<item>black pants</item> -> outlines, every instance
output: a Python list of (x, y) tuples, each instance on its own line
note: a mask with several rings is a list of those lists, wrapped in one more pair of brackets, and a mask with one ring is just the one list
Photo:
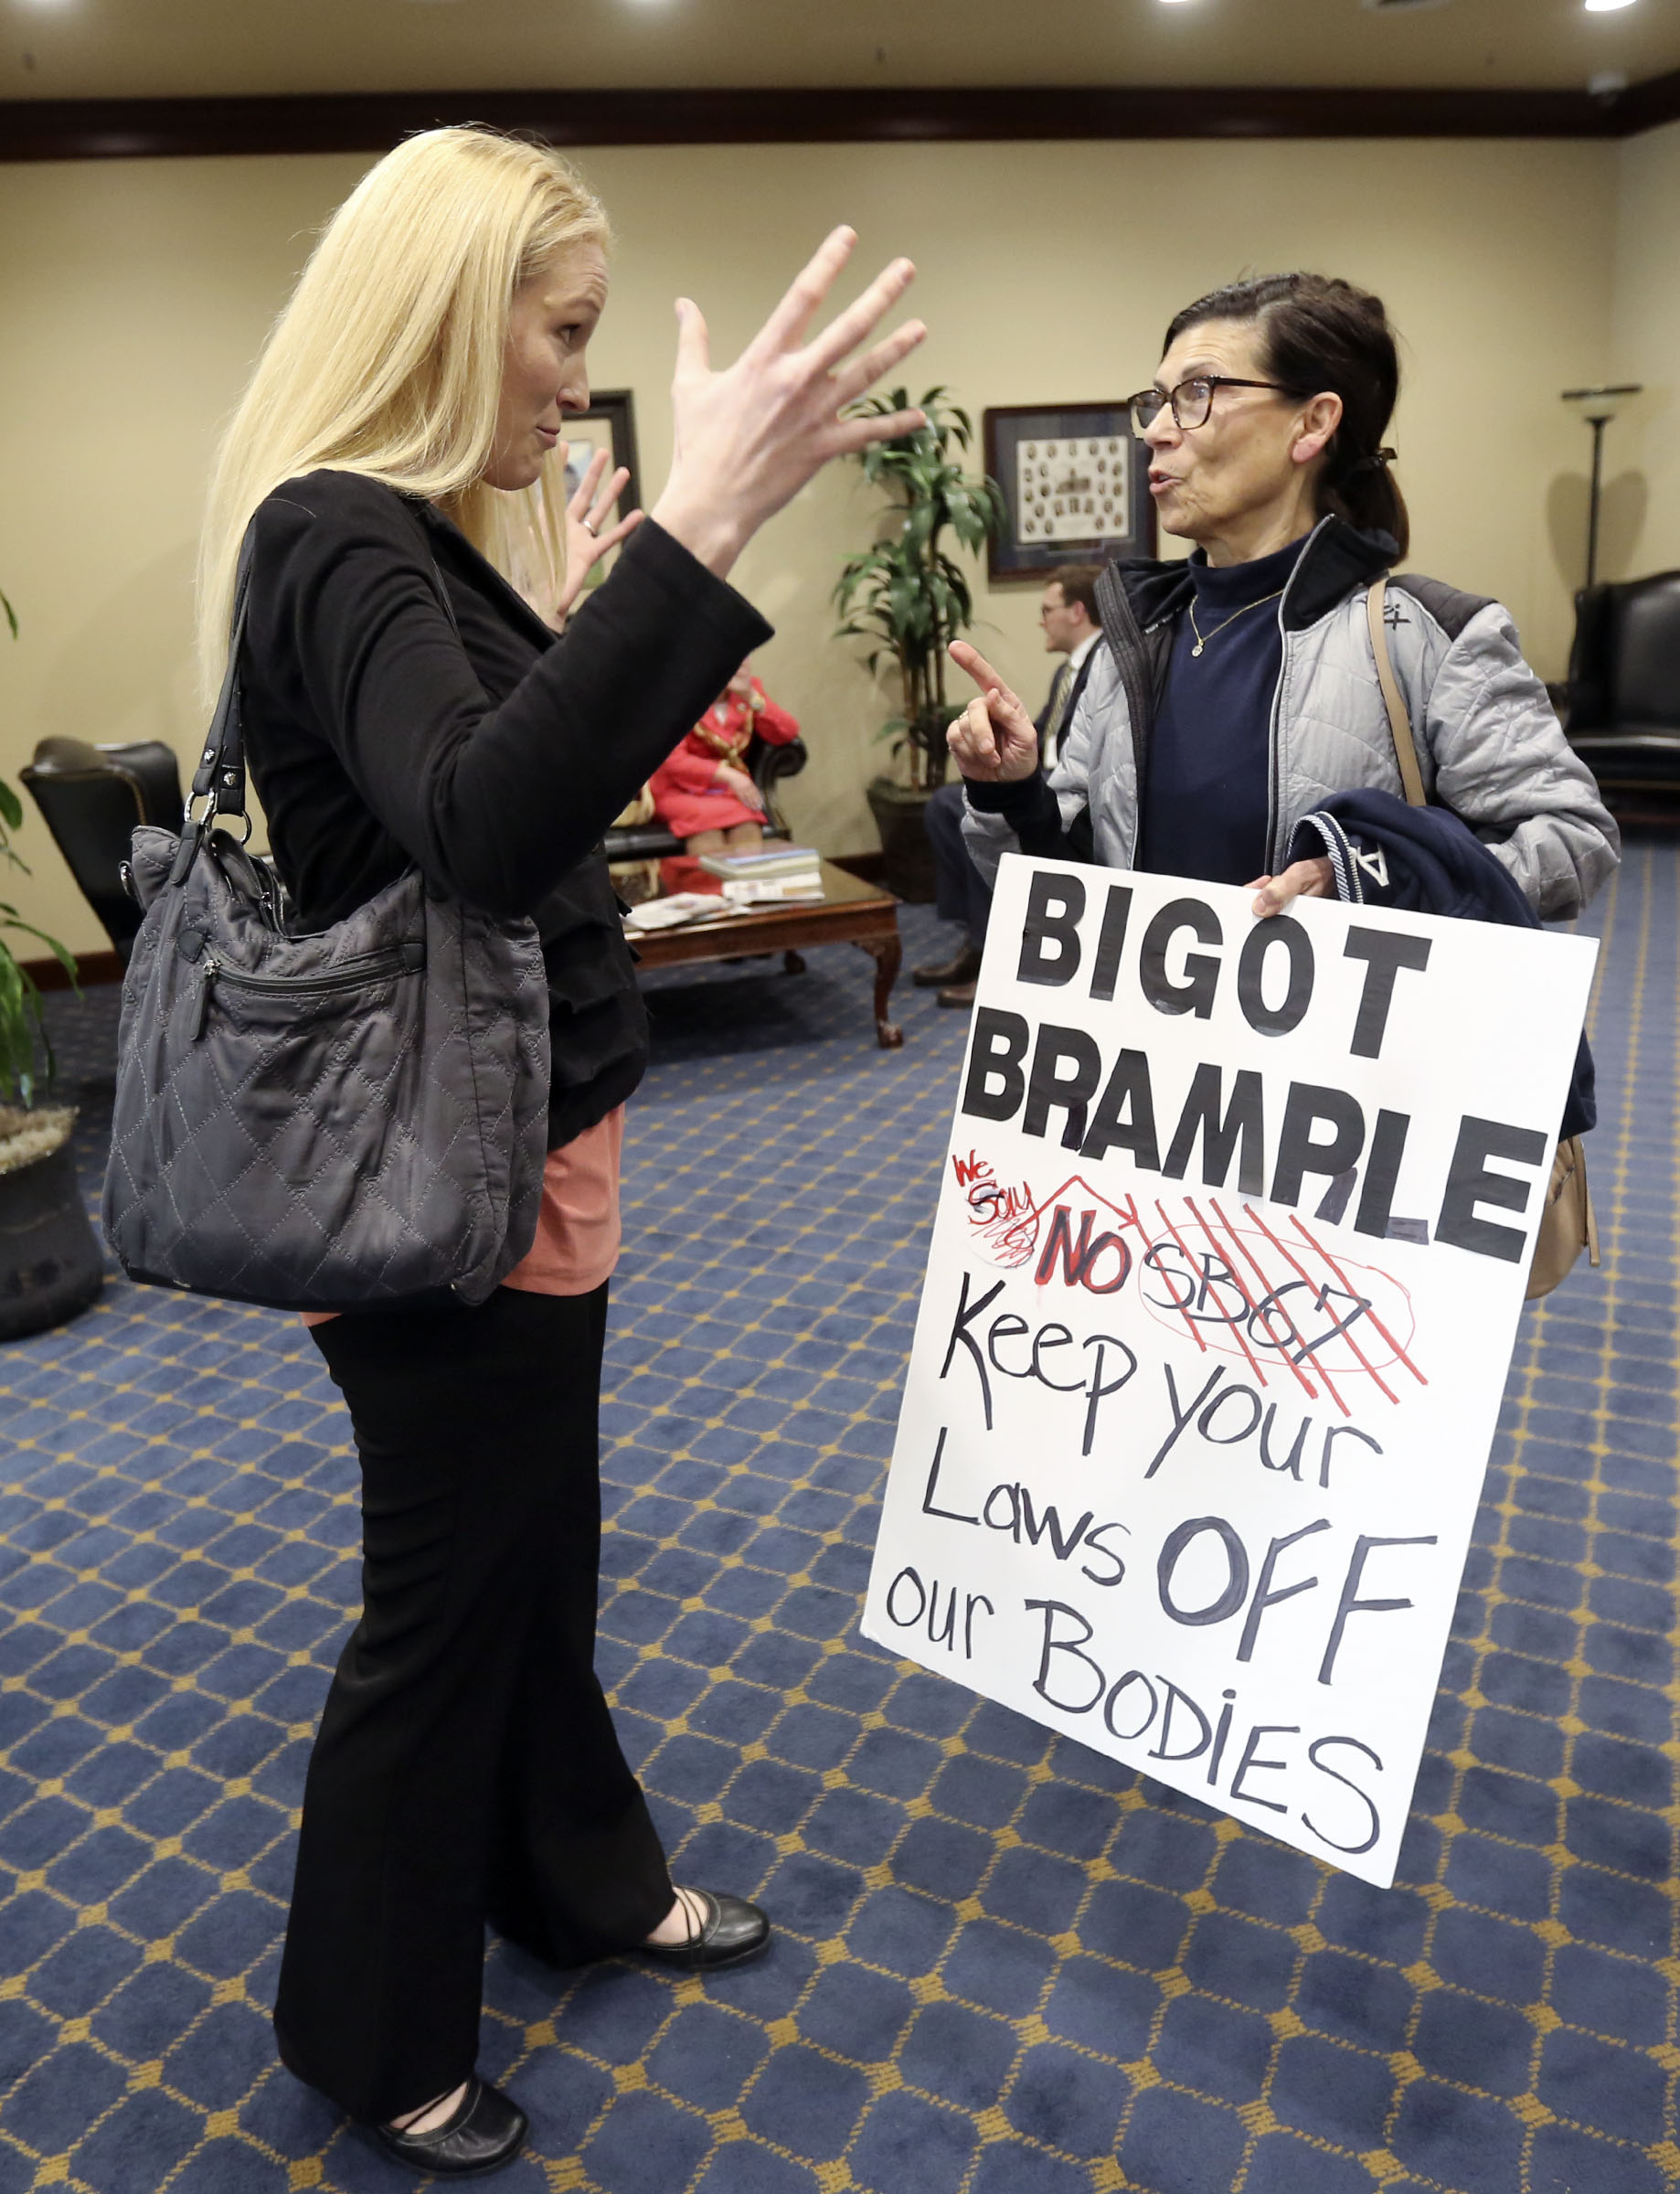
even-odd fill
[(984, 946), (990, 917), (993, 891), (973, 864), (962, 834), (962, 824), (965, 804), (962, 784), (945, 784), (936, 789), (924, 809), (924, 824), (933, 854), (936, 880), (936, 907), (941, 919), (963, 923), (971, 945), (977, 950)]
[(548, 1296), (501, 1288), (483, 1308), (352, 1315), (314, 1329), (350, 1412), (364, 1475), (364, 1613), (341, 1657), (308, 1769), (296, 1876), (274, 2018), (282, 2061), (357, 2118), (381, 2121), (420, 2106), (465, 2078), (476, 2059), (485, 1922), (551, 1964), (574, 1965), (639, 1942), (663, 1920), (674, 1897), (662, 1850), (593, 1671), (600, 1526), (597, 1406), (608, 1289), (584, 1296)]

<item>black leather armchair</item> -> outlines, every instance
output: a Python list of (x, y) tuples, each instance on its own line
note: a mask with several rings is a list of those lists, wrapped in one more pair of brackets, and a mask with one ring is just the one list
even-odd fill
[(1624, 810), (1643, 804), (1673, 814), (1672, 802), (1680, 801), (1680, 570), (1583, 589), (1577, 596), (1576, 634), (1560, 711), (1570, 743), (1592, 770), (1610, 805)]
[(31, 762), (20, 772), (77, 881), (125, 966), (141, 923), (141, 911), (123, 889), (120, 868), (129, 857), (133, 830), (143, 822), (175, 830), (181, 826), (184, 802), (175, 751), (159, 740), (97, 746), (71, 738), (50, 738), (38, 743)]
[[(808, 755), (803, 739), (778, 745), (763, 741), (755, 733), (748, 748), (747, 767), (766, 802), (765, 827), (768, 836), (788, 837), (791, 833), (775, 797), (775, 786), (782, 780), (797, 775), (806, 765)], [(682, 842), (656, 819), (643, 825), (610, 829), (603, 839), (606, 857), (611, 862), (658, 859), (682, 853)]]

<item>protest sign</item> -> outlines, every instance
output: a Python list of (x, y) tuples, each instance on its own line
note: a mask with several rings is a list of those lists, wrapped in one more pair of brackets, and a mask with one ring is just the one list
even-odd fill
[(1499, 1406), (1597, 949), (1591, 940), (1308, 900), (1257, 922), (1249, 891), (1012, 857), (1001, 868), (863, 1624), (872, 1639), (1371, 1882), (1391, 1883)]

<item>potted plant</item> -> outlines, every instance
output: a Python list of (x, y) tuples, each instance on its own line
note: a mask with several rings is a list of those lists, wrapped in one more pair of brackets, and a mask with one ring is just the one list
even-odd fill
[[(101, 1259), (76, 1177), (70, 1142), (75, 1118), (73, 1108), (37, 1105), (37, 1095), (50, 1089), (55, 1066), (37, 985), (0, 935), (0, 1340), (14, 1338), (62, 1322), (92, 1303), (102, 1283)], [(23, 821), (23, 807), (13, 786), (0, 779), (0, 861), (28, 874), (10, 841)], [(14, 905), (0, 900), (0, 931), (27, 933), (51, 950), (75, 985), (76, 961), (63, 946), (25, 920)], [(0, 609), (15, 639), (18, 627), (12, 605), (0, 592)]]
[[(925, 902), (934, 897), (932, 863), (922, 818), (928, 798), (947, 776), (946, 729), (964, 705), (947, 698), (947, 647), (973, 620), (969, 578), (946, 548), (947, 535), (971, 554), (980, 548), (1003, 521), (1003, 497), (994, 482), (965, 473), (962, 461), (973, 441), (972, 419), (937, 386), (919, 399), (927, 422), (914, 432), (871, 447), (857, 455), (867, 480), (886, 489), (889, 497), (875, 545), (847, 559), (833, 597), (842, 620), (836, 635), (871, 639), (867, 667), (896, 666), (901, 707), (881, 730), (905, 764), (908, 783), (879, 775), (866, 789), (883, 844), (888, 885), (902, 899)], [(858, 415), (886, 415), (909, 406), (908, 393), (900, 389), (856, 406)]]

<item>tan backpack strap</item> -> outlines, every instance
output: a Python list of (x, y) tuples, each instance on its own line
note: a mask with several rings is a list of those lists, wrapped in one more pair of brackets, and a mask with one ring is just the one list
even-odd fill
[(1407, 801), (1417, 807), (1428, 804), (1409, 715), (1396, 678), (1386, 636), (1385, 612), (1387, 583), (1386, 575), (1374, 581), (1367, 591), (1367, 617), (1378, 679), (1389, 721), (1391, 735)]
[(1573, 1138), (1577, 1163), (1580, 1171), (1585, 1213), (1586, 1236), (1590, 1266), (1596, 1270), (1600, 1264), (1600, 1241), (1595, 1210), (1586, 1168), (1584, 1150), (1580, 1138)]

